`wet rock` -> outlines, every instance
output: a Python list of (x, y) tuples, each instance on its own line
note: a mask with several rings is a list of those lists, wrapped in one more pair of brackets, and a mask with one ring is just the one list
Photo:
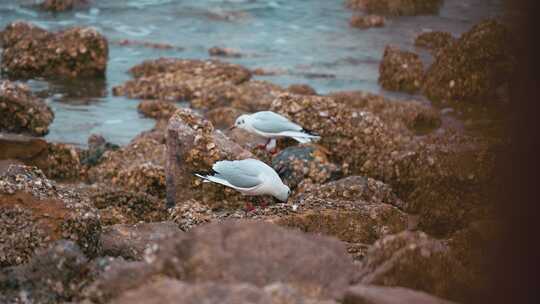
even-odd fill
[(103, 246), (103, 254), (111, 256), (120, 256), (127, 259), (139, 260), (142, 259), (145, 250), (157, 241), (171, 236), (180, 231), (175, 223), (169, 222), (156, 222), (152, 223), (139, 223), (132, 225), (120, 224), (109, 226), (103, 229), (101, 239)]
[(364, 285), (360, 284), (350, 287), (348, 290), (343, 301), (344, 304), (398, 304), (396, 303), (405, 304), (452, 304), (453, 302), (436, 297), (420, 291), (399, 287), (385, 287), (373, 285)]
[(165, 197), (165, 173), (164, 169), (165, 157), (165, 145), (161, 142), (148, 136), (136, 137), (129, 145), (113, 151), (106, 151), (102, 156), (102, 161), (96, 166), (90, 168), (87, 173), (89, 181), (93, 183), (102, 183), (132, 191), (137, 192), (141, 191), (159, 197)]
[[(179, 278), (191, 283), (219, 282), (224, 283), (248, 283), (262, 287), (277, 281), (294, 287), (306, 296), (317, 298), (340, 298), (351, 280), (353, 272), (352, 263), (341, 243), (331, 238), (304, 234), (279, 227), (271, 224), (258, 222), (226, 222), (219, 224), (210, 224), (195, 228), (183, 236), (169, 239), (161, 242), (156, 251), (147, 257), (157, 268), (171, 276)], [(318, 255), (312, 255), (315, 250)], [(247, 248), (244, 244), (251, 244)]]
[[(0, 269), (0, 290), (7, 299), (6, 303), (63, 303), (67, 301), (75, 300), (83, 286), (88, 283), (89, 279), (88, 274), (89, 269), (87, 259), (79, 247), (74, 242), (62, 240), (51, 244), (50, 248), (40, 250), (27, 264), (19, 266)], [(4, 278), (2, 274), (6, 274)]]
[(115, 41), (110, 42), (121, 46), (128, 46), (130, 47), (137, 46), (155, 49), (164, 50), (175, 49), (179, 51), (183, 50), (183, 48), (171, 45), (172, 44), (162, 43), (158, 43), (143, 41), (134, 40), (126, 39), (121, 39), (123, 40)]
[(393, 16), (412, 15), (416, 15), (437, 14), (443, 2), (442, 0), (346, 0), (346, 6), (352, 9), (356, 9), (365, 10), (367, 13)]
[(306, 84), (291, 84), (286, 90), (294, 94), (305, 95), (317, 95), (317, 93), (315, 89), (310, 86)]
[(177, 280), (165, 279), (126, 293), (113, 302), (118, 304), (125, 303), (175, 303), (188, 304), (201, 303), (216, 304), (220, 303), (227, 304), (242, 303), (265, 304), (331, 304), (336, 302), (330, 301), (322, 301), (304, 298), (300, 295), (292, 288), (282, 284), (276, 284), (270, 285), (264, 288), (259, 288), (250, 284), (227, 284), (213, 283), (191, 284)]
[(268, 109), (273, 100), (281, 93), (286, 91), (282, 87), (265, 81), (251, 80), (238, 85), (233, 85), (227, 84), (210, 88), (202, 92), (192, 100), (192, 106), (196, 108), (205, 109), (210, 109), (221, 106), (231, 106), (235, 108), (249, 112), (256, 112)]
[(236, 191), (211, 183), (205, 183), (194, 177), (193, 172), (208, 171), (216, 161), (226, 159), (230, 160), (247, 158), (251, 157), (251, 153), (230, 140), (220, 131), (215, 131), (211, 123), (189, 109), (180, 109), (171, 117), (167, 130), (167, 202), (170, 207), (178, 203), (192, 199), (199, 200), (214, 207), (235, 206), (241, 198)]
[(142, 114), (147, 117), (158, 119), (164, 119), (168, 120), (176, 110), (177, 108), (175, 104), (167, 101), (155, 100), (146, 100), (141, 102), (138, 106), (138, 111)]
[(383, 120), (387, 127), (401, 134), (423, 134), (428, 133), (438, 128), (441, 124), (441, 116), (439, 111), (428, 104), (412, 100), (403, 102), (389, 99), (382, 96), (362, 91), (342, 91), (329, 94), (337, 103), (342, 103), (348, 106), (367, 111), (378, 115), (381, 120)]
[(135, 224), (139, 222), (156, 222), (166, 220), (168, 216), (164, 202), (156, 197), (144, 192), (132, 191), (128, 191), (107, 187), (101, 184), (98, 184), (87, 190), (89, 198), (98, 209), (101, 216), (102, 223), (106, 225), (123, 224)]
[(206, 114), (206, 116), (214, 126), (218, 129), (225, 129), (229, 128), (234, 125), (235, 120), (241, 115), (246, 113), (245, 111), (241, 110), (231, 107), (220, 107), (209, 110)]
[(431, 51), (435, 54), (447, 47), (451, 46), (456, 40), (450, 33), (446, 32), (434, 31), (426, 32), (421, 34), (416, 37), (414, 44), (418, 47), (425, 48)]
[(46, 165), (41, 165), (46, 176), (52, 179), (65, 181), (68, 180), (78, 180), (81, 174), (81, 164), (78, 151), (72, 145), (57, 143), (48, 143), (48, 156), (46, 160)]
[(23, 166), (11, 166), (0, 178), (0, 247), (2, 251), (0, 258), (0, 265), (4, 266), (24, 263), (38, 249), (43, 248), (51, 242), (63, 238), (75, 241), (89, 257), (93, 257), (101, 251), (99, 236), (101, 232), (101, 223), (95, 208), (78, 193), (61, 187), (48, 180), (41, 171), (35, 168)]
[(413, 94), (420, 90), (424, 78), (423, 65), (417, 54), (410, 52), (401, 50), (392, 46), (386, 46), (384, 53), (379, 69), (380, 74), (379, 78), (379, 82), (384, 89), (395, 91), (401, 91)]
[(25, 85), (4, 80), (0, 82), (0, 115), (2, 118), (0, 122), (0, 131), (4, 131), (20, 133), (28, 133), (34, 135), (41, 136), (48, 133), (48, 128), (54, 118), (54, 114), (48, 105), (45, 104), (43, 100), (33, 95), (28, 87)]
[(324, 150), (313, 146), (292, 146), (280, 151), (272, 160), (272, 167), (278, 172), (284, 183), (293, 189), (302, 181), (307, 178), (313, 182), (318, 184), (323, 183), (330, 179), (338, 177), (340, 173), (339, 167), (330, 162)]
[(353, 27), (364, 29), (374, 27), (382, 27), (385, 25), (385, 21), (384, 17), (377, 15), (353, 15), (350, 20), (349, 24)]
[(83, 6), (88, 5), (88, 0), (45, 0), (41, 2), (40, 7), (45, 10), (56, 12), (60, 12), (72, 10), (75, 8)]
[(48, 32), (29, 23), (21, 22), (15, 22), (8, 25), (2, 35), (3, 47), (1, 68), (3, 73), (16, 77), (29, 78), (38, 76), (54, 78), (63, 77), (67, 78), (104, 76), (108, 58), (108, 44), (106, 39), (94, 29), (77, 27), (54, 33)]
[(507, 27), (498, 21), (494, 20), (487, 20), (478, 24), (464, 34), (453, 44), (438, 53), (434, 62), (427, 72), (423, 90), (429, 99), (436, 102), (460, 104), (464, 102), (475, 103), (492, 103), (497, 99), (496, 92), (500, 87), (508, 84), (512, 74), (515, 59), (512, 46), (512, 35)]
[(250, 72), (241, 66), (217, 61), (187, 60), (164, 58), (156, 60), (146, 61), (134, 67), (130, 71), (135, 78), (122, 85), (112, 88), (115, 95), (124, 95), (131, 98), (146, 99), (155, 99), (173, 101), (191, 100), (202, 94), (210, 88), (229, 85), (236, 85), (248, 80), (251, 76)]
[(242, 57), (242, 54), (234, 49), (228, 48), (218, 47), (216, 46), (209, 49), (208, 52), (210, 56), (228, 57), (233, 58), (238, 58)]
[(467, 277), (463, 267), (458, 260), (453, 258), (448, 247), (443, 242), (433, 239), (421, 232), (410, 232), (406, 231), (395, 235), (388, 236), (376, 242), (369, 250), (363, 261), (359, 275), (359, 282), (363, 284), (371, 284), (387, 286), (399, 286), (424, 291), (440, 297), (456, 300), (461, 300), (465, 290), (469, 288), (466, 283)]
[(88, 139), (88, 149), (81, 151), (80, 156), (81, 161), (80, 161), (82, 165), (90, 167), (95, 166), (101, 162), (103, 154), (107, 151), (112, 151), (117, 150), (120, 148), (118, 145), (107, 142), (103, 136), (99, 134), (91, 134)]

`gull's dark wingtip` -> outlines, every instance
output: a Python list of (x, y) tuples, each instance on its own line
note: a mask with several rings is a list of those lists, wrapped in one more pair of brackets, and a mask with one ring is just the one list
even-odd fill
[(321, 135), (316, 132), (315, 131), (304, 128), (301, 130), (304, 134), (305, 133), (309, 135), (315, 136), (319, 136)]

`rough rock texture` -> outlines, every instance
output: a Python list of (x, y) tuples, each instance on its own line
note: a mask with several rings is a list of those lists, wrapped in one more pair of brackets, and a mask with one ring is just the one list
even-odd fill
[(54, 118), (54, 114), (48, 105), (45, 104), (43, 100), (33, 95), (28, 87), (25, 85), (4, 80), (0, 82), (0, 117), (3, 117), (0, 121), (0, 131), (4, 131), (22, 133), (28, 133), (34, 135), (41, 136), (48, 133), (48, 127)]
[(155, 252), (147, 257), (155, 266), (169, 276), (176, 277), (191, 283), (199, 283), (216, 281), (226, 283), (248, 283), (261, 287), (276, 282), (287, 284), (297, 289), (307, 296), (321, 298), (340, 298), (351, 280), (353, 273), (353, 265), (345, 250), (343, 244), (334, 239), (322, 236), (308, 235), (282, 228), (271, 224), (258, 222), (241, 222), (234, 221), (218, 224), (210, 224), (195, 228), (183, 236), (161, 241)]
[(166, 220), (168, 215), (166, 210), (164, 201), (144, 192), (128, 191), (108, 187), (101, 184), (97, 184), (89, 189), (87, 189), (89, 198), (98, 209), (101, 216), (102, 223), (106, 225), (123, 224), (135, 224), (139, 222), (154, 222)]
[(209, 110), (206, 114), (206, 116), (211, 123), (218, 129), (225, 129), (229, 128), (234, 125), (235, 119), (241, 115), (246, 113), (245, 111), (231, 107), (219, 107)]
[(414, 42), (415, 46), (425, 48), (431, 50), (435, 54), (447, 47), (451, 46), (456, 40), (450, 33), (446, 32), (434, 31), (426, 32), (421, 34), (417, 36)]
[(294, 94), (305, 95), (317, 95), (317, 93), (315, 89), (310, 86), (306, 84), (293, 84), (288, 87), (287, 86), (287, 91), (288, 91)]
[(426, 293), (405, 288), (399, 287), (385, 287), (373, 285), (365, 285), (359, 284), (349, 288), (342, 303), (345, 304), (421, 304), (452, 304), (452, 302), (435, 297)]
[(231, 84), (236, 85), (248, 80), (251, 76), (250, 72), (246, 69), (238, 65), (230, 64), (217, 61), (185, 60), (163, 58), (156, 60), (146, 61), (141, 64), (134, 67), (130, 70), (135, 79), (129, 81), (122, 85), (113, 88), (114, 95), (125, 95), (131, 98), (154, 99), (174, 101), (189, 100), (197, 97), (210, 88)]
[(278, 172), (284, 183), (293, 189), (302, 181), (307, 178), (316, 183), (323, 183), (330, 179), (335, 178), (340, 176), (340, 171), (338, 166), (330, 162), (324, 150), (315, 146), (292, 146), (281, 151), (272, 158), (272, 167)]
[(87, 255), (92, 257), (99, 253), (101, 249), (99, 238), (101, 231), (101, 225), (97, 210), (92, 206), (76, 192), (63, 189), (46, 178), (39, 169), (23, 166), (11, 166), (0, 178), (0, 266), (20, 264), (26, 262), (36, 249), (43, 248), (50, 242), (63, 238), (75, 241)]
[(337, 103), (345, 104), (350, 107), (359, 109), (370, 112), (379, 116), (386, 126), (398, 133), (404, 134), (408, 134), (412, 131), (415, 134), (422, 134), (430, 132), (438, 128), (441, 124), (441, 116), (438, 110), (428, 104), (417, 101), (410, 101), (402, 102), (388, 99), (382, 96), (362, 91), (342, 91), (329, 94)]
[(168, 279), (164, 279), (132, 291), (127, 292), (111, 303), (120, 304), (128, 303), (171, 304), (175, 303), (184, 304), (194, 304), (198, 303), (215, 304), (233, 304), (240, 303), (263, 304), (331, 304), (336, 302), (330, 301), (322, 301), (304, 298), (294, 289), (282, 284), (275, 284), (260, 288), (250, 284), (226, 284), (212, 283), (190, 284), (176, 280)]
[(41, 8), (45, 10), (56, 12), (60, 12), (72, 10), (75, 8), (87, 5), (89, 0), (44, 0), (40, 5)]
[(363, 261), (359, 275), (359, 282), (363, 284), (371, 284), (389, 286), (400, 286), (420, 290), (445, 298), (461, 301), (463, 297), (472, 286), (468, 284), (468, 276), (462, 264), (451, 255), (448, 247), (442, 242), (431, 238), (421, 232), (410, 232), (406, 231), (395, 235), (388, 236), (376, 242), (369, 250)]
[(245, 150), (235, 143), (231, 141), (220, 131), (215, 131), (211, 123), (188, 109), (180, 109), (171, 117), (167, 130), (167, 202), (169, 206), (193, 199), (200, 200), (214, 207), (237, 206), (240, 196), (236, 191), (211, 183), (204, 183), (193, 175), (193, 172), (209, 170), (215, 161), (226, 159), (230, 160), (248, 158), (252, 156), (250, 152)]
[(177, 108), (174, 103), (168, 101), (154, 100), (145, 100), (140, 103), (137, 108), (140, 113), (147, 117), (158, 119), (169, 119), (176, 110)]
[(439, 9), (443, 2), (443, 0), (346, 0), (346, 6), (352, 9), (357, 9), (364, 10), (371, 14), (377, 14), (393, 16), (410, 15), (415, 15), (434, 14), (438, 13)]
[(216, 46), (209, 49), (208, 52), (210, 56), (226, 57), (233, 58), (238, 58), (242, 57), (242, 54), (236, 50), (229, 48), (225, 48)]
[(112, 151), (117, 150), (120, 148), (118, 145), (107, 142), (103, 136), (99, 134), (93, 134), (89, 136), (87, 143), (88, 143), (88, 149), (80, 152), (81, 165), (90, 167), (95, 166), (101, 162), (103, 154), (107, 151), (111, 150)]
[(152, 246), (157, 241), (169, 237), (180, 231), (175, 223), (169, 222), (155, 222), (153, 223), (138, 223), (133, 225), (121, 224), (109, 226), (104, 228), (101, 237), (103, 248), (103, 254), (110, 256), (120, 256), (124, 258), (138, 260), (142, 259), (145, 249)]
[(438, 53), (435, 61), (427, 71), (423, 90), (427, 97), (433, 101), (459, 104), (463, 102), (492, 103), (496, 99), (497, 89), (508, 84), (511, 78), (514, 64), (512, 35), (506, 26), (495, 20), (487, 20), (478, 24), (459, 38), (455, 43)]
[(89, 270), (87, 259), (78, 246), (74, 242), (62, 240), (51, 244), (50, 248), (40, 250), (36, 254), (27, 264), (14, 267), (0, 268), (0, 300), (4, 300), (3, 303), (62, 303), (76, 299), (80, 291), (88, 282), (90, 278), (88, 275)]
[(350, 20), (349, 24), (353, 27), (360, 28), (364, 29), (374, 27), (383, 27), (385, 24), (385, 18), (381, 16), (377, 15), (353, 15)]
[(151, 195), (159, 197), (164, 197), (166, 188), (165, 183), (165, 172), (164, 168), (165, 160), (165, 145), (157, 140), (148, 136), (138, 136), (132, 140), (132, 142), (126, 146), (114, 151), (108, 151), (103, 154), (101, 162), (96, 166), (88, 170), (88, 180), (93, 183), (98, 182), (121, 188), (135, 192), (145, 192)]
[(106, 39), (94, 29), (77, 27), (54, 33), (49, 32), (34, 25), (23, 22), (15, 22), (8, 25), (2, 33), (1, 39), (3, 43), (2, 60), (1, 68), (4, 73), (16, 77), (29, 78), (38, 76), (56, 78), (61, 77), (104, 76), (106, 69), (108, 57), (108, 44)]
[(383, 88), (394, 91), (401, 91), (409, 93), (415, 93), (420, 90), (424, 76), (423, 65), (417, 54), (407, 51), (403, 51), (398, 48), (391, 46), (386, 46), (384, 53), (379, 69), (380, 75), (378, 80)]

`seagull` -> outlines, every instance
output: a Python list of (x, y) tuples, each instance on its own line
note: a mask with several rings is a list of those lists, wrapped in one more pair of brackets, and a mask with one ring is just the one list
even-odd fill
[(282, 137), (290, 137), (301, 143), (306, 143), (320, 139), (319, 135), (293, 122), (281, 115), (271, 111), (262, 111), (250, 114), (243, 114), (236, 119), (235, 124), (229, 129), (240, 128), (252, 133), (254, 133), (268, 139), (264, 147), (268, 147), (268, 144), (272, 142), (271, 146), (275, 146), (275, 139)]
[(291, 192), (288, 186), (283, 183), (279, 175), (273, 168), (262, 162), (256, 159), (244, 159), (231, 161), (225, 160), (216, 162), (212, 167), (211, 171), (206, 173), (194, 173), (194, 175), (204, 180), (204, 182), (212, 182), (232, 188), (240, 192), (245, 195), (255, 196), (262, 195), (270, 195), (283, 202), (286, 202)]

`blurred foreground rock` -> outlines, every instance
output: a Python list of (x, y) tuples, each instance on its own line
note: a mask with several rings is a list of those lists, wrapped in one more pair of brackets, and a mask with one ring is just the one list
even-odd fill
[(405, 288), (399, 287), (385, 287), (373, 285), (365, 285), (359, 284), (349, 288), (343, 302), (345, 304), (423, 304), (452, 304), (452, 302), (435, 297), (426, 293)]

